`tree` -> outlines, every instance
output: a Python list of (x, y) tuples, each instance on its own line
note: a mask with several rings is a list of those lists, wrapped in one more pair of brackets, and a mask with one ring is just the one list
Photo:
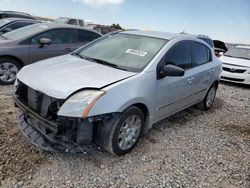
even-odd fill
[(109, 27), (115, 28), (117, 30), (123, 30), (123, 28), (118, 24), (114, 24), (116, 23), (113, 24)]

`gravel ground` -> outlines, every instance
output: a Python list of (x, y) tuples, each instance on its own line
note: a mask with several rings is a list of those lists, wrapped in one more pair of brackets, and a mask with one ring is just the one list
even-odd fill
[(0, 86), (0, 187), (7, 187), (111, 187), (221, 187), (225, 188), (236, 187), (250, 188), (250, 88), (222, 83), (219, 87), (216, 102), (211, 110), (207, 112), (202, 111), (195, 107), (190, 108), (158, 123), (152, 131), (146, 136), (142, 138), (138, 145), (132, 153), (121, 157), (116, 157), (104, 152), (100, 152), (90, 156), (84, 155), (79, 156), (60, 154), (53, 154), (37, 150), (26, 141), (23, 136), (19, 133), (16, 120), (18, 112), (13, 106), (10, 95), (13, 90), (13, 87)]

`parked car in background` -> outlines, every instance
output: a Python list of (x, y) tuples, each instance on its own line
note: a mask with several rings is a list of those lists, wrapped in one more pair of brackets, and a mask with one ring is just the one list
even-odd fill
[(36, 20), (37, 19), (33, 16), (27, 13), (20, 12), (14, 11), (0, 11), (0, 19), (7, 18), (15, 17), (16, 18), (23, 18)]
[(86, 44), (98, 38), (102, 35), (94, 31), (88, 30), (81, 27), (74, 26), (68, 25), (52, 24), (48, 23), (41, 23), (39, 24), (35, 24), (25, 27), (16, 30), (2, 35), (0, 35), (0, 84), (11, 84), (15, 81), (16, 75), (20, 68), (31, 63), (44, 59), (69, 53)]
[(98, 32), (104, 35), (105, 34), (116, 31), (116, 29), (109, 26), (101, 25), (93, 24), (89, 24), (87, 27), (87, 28)]
[(30, 25), (38, 23), (40, 23), (40, 21), (36, 20), (27, 19), (21, 18), (6, 18), (4, 19), (0, 19), (0, 35), (8, 32), (13, 31), (20, 28)]
[(57, 18), (54, 22), (54, 23), (59, 24), (66, 24), (79, 26), (83, 27), (85, 24), (83, 19), (69, 18), (64, 17), (61, 17)]
[(108, 34), (70, 54), (45, 60), (25, 67), (18, 73), (15, 85), (17, 89), (14, 96), (15, 104), (25, 113), (20, 115), (19, 125), (23, 134), (32, 144), (49, 151), (61, 151), (73, 153), (84, 152), (99, 146), (116, 155), (123, 155), (130, 152), (137, 144), (141, 136), (149, 131), (156, 122), (193, 105), (199, 103), (206, 111), (212, 106), (215, 98), (221, 69), (221, 63), (215, 56), (209, 45), (196, 37), (161, 32), (133, 31), (127, 31)]
[(219, 58), (222, 62), (222, 67), (221, 80), (227, 81), (230, 82), (245, 84), (250, 85), (250, 46), (236, 46), (232, 48), (231, 48), (223, 55)]

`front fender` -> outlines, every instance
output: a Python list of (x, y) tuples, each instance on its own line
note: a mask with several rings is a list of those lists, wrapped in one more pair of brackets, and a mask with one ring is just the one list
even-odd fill
[[(102, 89), (102, 90), (106, 91), (106, 94), (97, 100), (97, 101), (91, 109), (88, 116), (90, 117), (99, 115), (104, 114), (118, 112), (122, 112), (128, 107), (134, 104), (140, 103), (145, 105), (148, 109), (149, 115), (153, 114), (154, 110), (155, 99), (156, 83), (156, 75), (154, 71), (149, 73), (142, 73)], [(83, 113), (83, 108), (82, 104), (75, 103), (74, 105), (70, 106), (64, 107), (64, 105), (59, 109), (58, 115), (62, 116), (75, 117), (82, 117)]]

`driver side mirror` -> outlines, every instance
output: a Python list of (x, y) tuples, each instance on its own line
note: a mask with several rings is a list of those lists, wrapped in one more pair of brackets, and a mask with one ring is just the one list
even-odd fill
[(38, 47), (41, 48), (45, 45), (50, 45), (51, 44), (51, 40), (47, 38), (41, 38), (39, 41), (40, 46)]
[(183, 76), (185, 74), (185, 70), (183, 68), (170, 64), (168, 64), (164, 66), (162, 70), (160, 70), (159, 75), (160, 78), (163, 78), (167, 76)]

